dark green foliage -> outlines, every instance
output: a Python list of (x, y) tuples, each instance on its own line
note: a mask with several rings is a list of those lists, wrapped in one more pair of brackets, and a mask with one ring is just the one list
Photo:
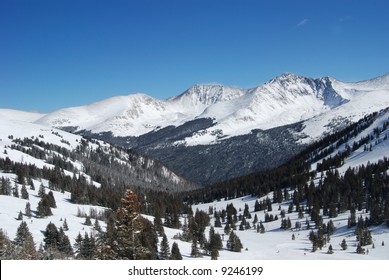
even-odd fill
[(26, 222), (22, 221), (17, 230), (16, 235), (14, 242), (14, 244), (20, 248), (16, 248), (17, 254), (16, 259), (34, 259), (37, 257), (37, 253), (35, 247), (35, 243), (34, 243), (32, 235), (29, 230)]
[(23, 215), (21, 210), (18, 214), (17, 220), (23, 220)]
[(86, 216), (85, 219), (84, 225), (89, 226), (93, 225), (92, 224), (90, 216)]
[[(11, 183), (9, 178), (7, 178), (1, 177), (0, 184), (0, 195), (4, 195), (9, 196), (11, 195), (12, 189)], [(4, 165), (6, 165), (6, 161), (3, 165), (5, 167)]]
[(94, 226), (93, 227), (97, 232), (101, 232), (102, 230), (102, 229), (98, 220), (99, 219), (95, 219)]
[(50, 207), (50, 203), (48, 195), (43, 195), (40, 200), (37, 207), (37, 215), (40, 217), (52, 216), (52, 212)]
[(27, 202), (25, 208), (25, 215), (29, 218), (33, 217), (32, 216), (31, 207), (29, 202)]
[(365, 250), (359, 243), (356, 250), (357, 255), (358, 254), (365, 254)]
[(169, 243), (167, 238), (165, 234), (164, 234), (161, 242), (160, 245), (159, 259), (164, 260), (168, 260), (170, 257), (170, 252)]
[(29, 195), (27, 191), (26, 186), (27, 185), (23, 184), (21, 190), (21, 198), (24, 199), (28, 200), (29, 199)]
[(38, 192), (38, 196), (42, 198), (46, 193), (45, 188), (43, 185), (44, 184), (41, 184), (39, 189)]
[(58, 207), (56, 205), (56, 203), (53, 192), (52, 193), (51, 189), (47, 195), (47, 199), (49, 204), (49, 207), (54, 208)]
[(12, 195), (17, 198), (19, 198), (19, 190), (17, 184), (16, 186), (16, 182), (15, 185), (13, 189)]
[(191, 254), (190, 255), (195, 258), (201, 257), (200, 256), (200, 252), (198, 247), (198, 243), (196, 239), (195, 238), (192, 242), (191, 250)]
[(203, 211), (197, 210), (194, 217), (190, 218), (188, 226), (189, 228), (190, 235), (191, 235), (193, 239), (197, 240), (200, 246), (202, 247), (204, 246), (206, 241), (204, 233), (206, 226), (208, 226), (210, 222), (210, 218), (209, 218), (208, 214)]
[(235, 231), (231, 231), (229, 238), (227, 242), (227, 249), (228, 249), (234, 252), (241, 252), (243, 246), (239, 238), (234, 232)]
[(177, 243), (175, 241), (172, 245), (171, 251), (170, 260), (182, 260), (182, 256), (180, 252), (180, 250)]
[(164, 232), (164, 229), (161, 217), (159, 214), (159, 212), (157, 212), (154, 218), (154, 225), (155, 229), (159, 236), (163, 236)]
[(48, 251), (48, 250), (52, 250), (57, 249), (57, 248), (59, 244), (59, 233), (57, 228), (54, 224), (50, 222), (47, 226), (45, 231), (44, 234), (44, 240), (43, 238), (44, 244), (44, 249)]
[(341, 246), (342, 250), (347, 250), (348, 245), (347, 244), (345, 239), (343, 239), (341, 243)]
[(65, 219), (63, 223), (63, 229), (64, 231), (68, 231), (69, 229), (66, 218)]

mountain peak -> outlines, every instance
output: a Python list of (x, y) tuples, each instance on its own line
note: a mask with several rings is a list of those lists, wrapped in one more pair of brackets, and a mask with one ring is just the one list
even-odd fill
[(171, 100), (179, 100), (183, 101), (188, 102), (193, 105), (209, 105), (217, 103), (222, 101), (231, 100), (239, 97), (245, 94), (246, 91), (242, 89), (221, 85), (223, 84), (195, 84), (190, 88), (180, 95)]

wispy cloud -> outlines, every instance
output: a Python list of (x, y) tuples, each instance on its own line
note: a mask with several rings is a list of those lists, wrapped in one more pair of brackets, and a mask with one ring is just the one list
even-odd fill
[(338, 19), (338, 21), (342, 23), (343, 22), (349, 21), (353, 19), (352, 18), (351, 16), (345, 16)]
[(310, 19), (306, 18), (302, 20), (295, 26), (297, 27), (301, 27), (305, 25), (310, 21), (308, 20)]

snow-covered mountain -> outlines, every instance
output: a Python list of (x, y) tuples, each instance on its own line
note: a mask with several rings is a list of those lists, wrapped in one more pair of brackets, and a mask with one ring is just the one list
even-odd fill
[[(259, 169), (277, 166), (301, 150), (303, 146), (321, 138), (325, 135), (338, 130), (370, 113), (389, 107), (389, 74), (369, 80), (351, 83), (342, 82), (332, 78), (309, 78), (289, 73), (285, 73), (255, 88), (245, 89), (220, 85), (195, 85), (180, 95), (164, 100), (159, 100), (144, 94), (138, 94), (114, 97), (84, 106), (63, 109), (44, 115), (33, 114), (29, 119), (35, 123), (101, 139), (130, 148), (162, 161), (178, 174), (202, 184), (207, 184), (245, 174)], [(17, 115), (25, 119), (30, 113), (21, 112), (20, 114), (6, 110), (0, 110), (0, 115)]]
[[(371, 80), (354, 83), (344, 83), (328, 77), (315, 79), (303, 77), (289, 73), (285, 73), (257, 87), (250, 89), (243, 89), (218, 85), (195, 85), (180, 95), (166, 100), (159, 100), (144, 94), (136, 94), (125, 96), (114, 97), (85, 106), (62, 109), (45, 115), (38, 119), (32, 118), (34, 122), (52, 127), (72, 129), (74, 131), (89, 131), (93, 133), (110, 132), (115, 136), (123, 137), (134, 136), (139, 136), (171, 125), (176, 126), (201, 118), (211, 118), (215, 123), (211, 129), (198, 131), (179, 143), (189, 145), (216, 143), (220, 138), (231, 137), (250, 133), (252, 129), (260, 129), (264, 130), (307, 120), (316, 117), (327, 121), (338, 116), (353, 119), (358, 118), (363, 114), (370, 113), (389, 106), (389, 74)], [(326, 129), (315, 127), (315, 133), (306, 129), (306, 134), (314, 139)]]

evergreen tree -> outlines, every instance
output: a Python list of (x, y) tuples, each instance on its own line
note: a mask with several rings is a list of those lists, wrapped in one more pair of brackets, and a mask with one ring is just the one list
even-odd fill
[(219, 252), (216, 248), (212, 248), (211, 251), (211, 260), (217, 260), (219, 256)]
[(79, 232), (76, 238), (75, 239), (74, 248), (74, 252), (76, 256), (76, 258), (80, 259), (82, 258), (81, 253), (83, 238), (80, 232)]
[(15, 182), (15, 185), (13, 189), (13, 196), (17, 198), (19, 198), (19, 192), (17, 184)]
[(258, 218), (256, 213), (254, 216), (253, 223), (254, 227), (258, 221)]
[(47, 195), (43, 195), (41, 198), (41, 199), (38, 204), (37, 211), (38, 216), (42, 217), (51, 216), (52, 214), (52, 213), (48, 199)]
[(25, 184), (23, 184), (21, 190), (21, 198), (24, 199), (28, 200), (29, 199), (29, 195), (27, 190)]
[(62, 255), (65, 259), (66, 258), (73, 256), (73, 249), (71, 245), (70, 241), (68, 237), (64, 232), (63, 228), (61, 227), (58, 234), (58, 250)]
[(21, 259), (36, 259), (37, 255), (37, 253), (35, 247), (35, 243), (34, 243), (32, 235), (29, 230), (26, 222), (22, 221), (17, 230), (16, 235), (14, 242), (16, 245), (20, 247), (20, 249), (16, 258)]
[(182, 256), (179, 249), (178, 245), (175, 241), (172, 245), (171, 251), (170, 260), (182, 260)]
[(93, 225), (92, 224), (90, 216), (87, 215), (85, 218), (85, 220), (84, 225), (89, 226)]
[(96, 217), (93, 228), (98, 232), (101, 232), (102, 230), (102, 229), (97, 218)]
[(160, 244), (160, 249), (159, 258), (163, 260), (168, 260), (170, 257), (170, 252), (169, 243), (167, 238), (165, 234), (164, 233), (162, 240)]
[(220, 215), (217, 215), (215, 219), (214, 226), (215, 227), (222, 227), (222, 224), (220, 219)]
[(357, 255), (358, 254), (365, 254), (365, 249), (363, 248), (362, 247), (359, 243), (356, 250)]
[(96, 241), (94, 236), (92, 235), (88, 235), (87, 231), (86, 233), (85, 231), (84, 237), (81, 244), (80, 255), (82, 259), (90, 260), (95, 258), (96, 250)]
[(327, 254), (333, 254), (334, 252), (333, 253), (333, 248), (331, 244), (330, 245), (328, 249)]
[(164, 232), (164, 229), (161, 217), (159, 214), (159, 211), (157, 211), (157, 213), (154, 218), (154, 225), (155, 229), (159, 236), (163, 236)]
[(31, 203), (27, 202), (25, 208), (25, 214), (27, 217), (31, 219), (32, 215), (30, 204)]
[(63, 223), (63, 229), (64, 231), (68, 231), (69, 229), (66, 218), (65, 219)]
[(191, 234), (190, 233), (187, 221), (187, 220), (186, 216), (184, 220), (184, 226), (183, 224), (182, 231), (181, 240), (184, 241), (189, 242), (192, 238)]
[(341, 243), (341, 246), (342, 250), (347, 250), (348, 245), (347, 244), (345, 239), (343, 239)]
[(23, 220), (23, 216), (22, 211), (19, 211), (18, 215), (17, 220)]
[(239, 238), (234, 232), (235, 231), (231, 231), (229, 238), (227, 242), (227, 248), (232, 251), (237, 252), (241, 252), (243, 246)]
[(190, 255), (195, 258), (201, 257), (200, 256), (200, 252), (198, 247), (198, 243), (196, 239), (194, 239), (192, 243), (191, 249), (191, 253)]
[(42, 197), (46, 194), (45, 187), (42, 185), (44, 184), (41, 184), (39, 189), (38, 192), (38, 196), (42, 198), (44, 198)]
[(260, 225), (260, 233), (262, 233), (262, 234), (266, 232), (265, 228), (261, 220)]
[(122, 206), (117, 210), (116, 214), (117, 218), (116, 222), (117, 236), (117, 249), (116, 247), (118, 257), (122, 259), (130, 259), (135, 260), (138, 256), (143, 254), (145, 249), (141, 245), (139, 238), (139, 234), (142, 230), (142, 225), (139, 219), (140, 215), (138, 197), (132, 190), (128, 189), (125, 194), (121, 201)]
[(47, 195), (48, 205), (52, 208), (56, 208), (56, 206), (57, 208), (56, 203), (53, 192), (52, 193), (51, 189)]

